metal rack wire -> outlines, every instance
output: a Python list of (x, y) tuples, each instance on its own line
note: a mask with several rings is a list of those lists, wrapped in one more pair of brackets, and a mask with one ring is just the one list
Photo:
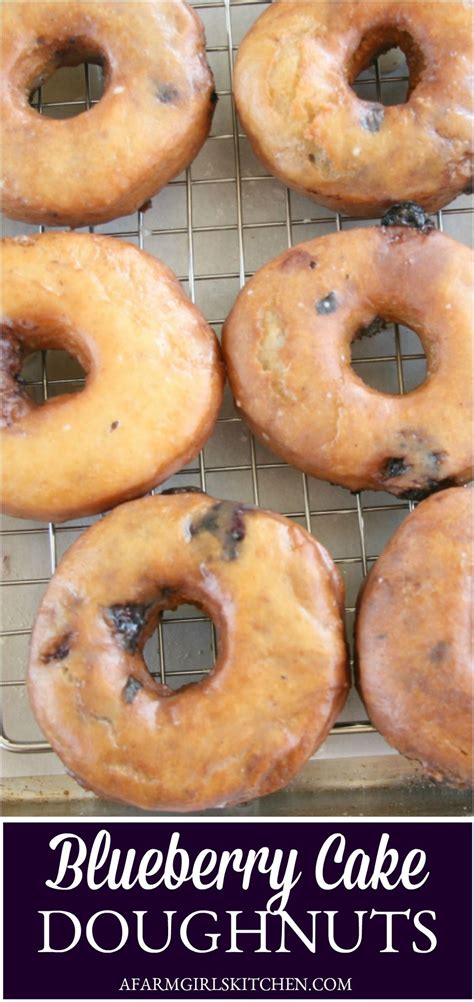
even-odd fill
[[(193, 7), (204, 17), (213, 18), (206, 27), (219, 21), (216, 44), (208, 45), (209, 61), (219, 60), (222, 85), (217, 88), (218, 97), (230, 102), (228, 127), (210, 135), (207, 144), (230, 143), (233, 168), (221, 176), (199, 176), (193, 165), (168, 186), (171, 192), (185, 192), (186, 218), (180, 225), (149, 227), (144, 209), (137, 212), (135, 222), (129, 219), (107, 227), (107, 234), (134, 241), (140, 248), (150, 250), (150, 240), (186, 238), (187, 266), (178, 276), (187, 286), (191, 300), (201, 305), (200, 288), (204, 283), (234, 281), (240, 288), (257, 267), (248, 265), (247, 240), (262, 231), (280, 236), (284, 232), (287, 247), (327, 230), (340, 230), (356, 223), (298, 198), (257, 167), (253, 172), (243, 149), (246, 139), (240, 130), (232, 94), (235, 30), (242, 29), (241, 10), (246, 10), (245, 28), (251, 16), (257, 17), (267, 4), (258, 0), (195, 0)], [(216, 495), (215, 482), (229, 483), (229, 496), (242, 501), (233, 485), (236, 477), (244, 478), (250, 502), (276, 508), (302, 524), (333, 552), (337, 564), (348, 577), (356, 571), (345, 613), (353, 617), (355, 592), (393, 529), (393, 518), (373, 545), (367, 534), (367, 519), (387, 513), (400, 519), (413, 506), (384, 494), (355, 495), (320, 483), (290, 468), (257, 444), (227, 400), (214, 437), (192, 464), (175, 476), (170, 483), (192, 483)], [(5, 555), (3, 588), (12, 589), (19, 597), (27, 590), (44, 588), (55, 570), (62, 545), (83, 530), (82, 522), (43, 526), (8, 518), (2, 532), (2, 545), (12, 550), (28, 541), (31, 551), (47, 542), (49, 564), (48, 573), (29, 576), (9, 574), (10, 554)], [(170, 685), (197, 680), (205, 674), (205, 666), (186, 667), (182, 658), (173, 664), (173, 643), (168, 641), (169, 630), (183, 638), (187, 626), (208, 631), (207, 650), (198, 652), (216, 660), (216, 637), (206, 616), (184, 606), (175, 614), (166, 614), (159, 625), (152, 652), (147, 644), (147, 662), (153, 675)], [(356, 364), (361, 374), (378, 371), (382, 380), (397, 376), (391, 391), (402, 393), (407, 389), (407, 370), (419, 366), (424, 356), (404, 330), (394, 325), (391, 345), (376, 353), (363, 347)], [(197, 191), (204, 185), (230, 185), (235, 198), (235, 221), (195, 224), (194, 201)], [(196, 238), (204, 235), (237, 237), (237, 264), (226, 271), (202, 269), (196, 261)], [(247, 219), (245, 211), (245, 194), (250, 185), (266, 186), (277, 185), (284, 198), (284, 213), (277, 219)], [(47, 352), (41, 352), (41, 369), (28, 380), (31, 391), (44, 399), (60, 390), (80, 389), (83, 381), (76, 375), (50, 375)], [(74, 100), (45, 100), (40, 90), (32, 101), (40, 113), (66, 115), (72, 111), (89, 109), (95, 102), (89, 67), (84, 67), (84, 95)], [(349, 738), (374, 733), (356, 699), (331, 733)], [(407, 82), (407, 73), (384, 75), (376, 62), (373, 73), (366, 73), (359, 83), (360, 91), (383, 101), (385, 86)], [(0, 747), (17, 755), (51, 751), (46, 741), (7, 733), (2, 726)], [(441, 230), (447, 218), (453, 223), (474, 210), (462, 201), (436, 214), (435, 222)], [(9, 658), (5, 656), (2, 693), (24, 691), (25, 676), (10, 677)], [(1, 630), (1, 644), (28, 638), (32, 621)], [(225, 312), (204, 311), (217, 333), (225, 318)], [(273, 255), (259, 251), (258, 267)], [(220, 444), (215, 461), (212, 443), (217, 435)], [(273, 482), (273, 502), (269, 500), (268, 475)], [(348, 549), (340, 553), (339, 532)], [(298, 503), (286, 502), (288, 495), (299, 497)], [(236, 434), (242, 432), (239, 448), (235, 450)], [(29, 771), (25, 758), (24, 775)]]

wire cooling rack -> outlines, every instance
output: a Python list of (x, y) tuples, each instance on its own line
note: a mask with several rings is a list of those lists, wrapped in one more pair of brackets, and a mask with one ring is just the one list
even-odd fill
[[(165, 261), (178, 275), (192, 300), (201, 308), (218, 335), (238, 291), (259, 266), (290, 245), (334, 231), (374, 223), (340, 216), (290, 191), (268, 174), (253, 155), (238, 121), (232, 95), (233, 63), (240, 39), (267, 5), (257, 0), (210, 0), (193, 4), (206, 26), (208, 58), (215, 75), (219, 100), (210, 137), (192, 165), (145, 208), (133, 216), (91, 229), (128, 240)], [(297, 472), (256, 442), (235, 412), (229, 390), (213, 436), (196, 459), (158, 490), (190, 483), (217, 497), (249, 502), (277, 510), (305, 526), (329, 549), (345, 579), (347, 629), (351, 635), (357, 592), (372, 563), (412, 505), (384, 493), (366, 492), (355, 495)], [(46, 775), (63, 771), (63, 767), (41, 736), (27, 703), (25, 681), (29, 638), (36, 608), (63, 552), (94, 519), (83, 519), (61, 525), (36, 523), (5, 517), (2, 524), (3, 616), (1, 636), (3, 717), (0, 744), (7, 752), (3, 771), (10, 776)], [(144, 652), (151, 673), (174, 688), (204, 676), (216, 658), (216, 636), (210, 619), (193, 607), (185, 606), (166, 614)], [(415, 334), (395, 324), (375, 338), (355, 343), (353, 366), (364, 380), (386, 392), (404, 393), (422, 381), (425, 370), (424, 352)], [(62, 119), (87, 110), (100, 98), (102, 82), (99, 68), (87, 66), (67, 71), (72, 94), (56, 76), (31, 98), (38, 112)], [(342, 714), (317, 757), (339, 757), (393, 753), (368, 721), (354, 689)], [(56, 394), (81, 388), (84, 376), (76, 362), (60, 352), (40, 352), (27, 361), (23, 374), (33, 398), (40, 402)], [(387, 74), (377, 62), (358, 79), (355, 88), (361, 97), (392, 104), (403, 102), (408, 80), (406, 64)], [(435, 225), (465, 243), (470, 241), (473, 208), (464, 195), (434, 217)], [(4, 235), (33, 232), (38, 228), (4, 221)]]

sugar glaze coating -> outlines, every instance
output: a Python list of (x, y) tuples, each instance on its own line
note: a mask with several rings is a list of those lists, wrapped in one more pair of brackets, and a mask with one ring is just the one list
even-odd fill
[[(99, 0), (81, 0), (77, 2), (6, 2), (2, 12), (2, 64), (3, 208), (8, 216), (31, 223), (77, 226), (101, 223), (134, 212), (192, 161), (208, 134), (215, 104), (214, 81), (206, 59), (203, 26), (197, 14), (182, 0), (151, 0), (145, 3), (115, 3)], [(98, 62), (104, 66), (105, 82), (103, 98), (89, 110), (65, 121), (39, 115), (28, 101), (30, 92), (50, 77), (59, 66), (75, 66), (85, 61)]]
[[(96, 793), (148, 809), (186, 811), (237, 803), (283, 787), (325, 737), (346, 699), (349, 681), (342, 615), (343, 583), (328, 553), (299, 525), (272, 513), (194, 493), (148, 497), (120, 507), (85, 532), (63, 558), (40, 607), (33, 633), (28, 685), (33, 708), (42, 729), (70, 771)], [(142, 658), (143, 645), (154, 629), (161, 611), (187, 601), (203, 607), (213, 618), (219, 637), (219, 659), (211, 675), (174, 693), (150, 676)]]
[[(298, 245), (263, 266), (241, 291), (224, 327), (223, 346), (231, 387), (242, 415), (266, 445), (290, 463), (312, 475), (355, 490), (385, 490), (402, 497), (418, 499), (440, 488), (464, 483), (470, 478), (472, 465), (471, 394), (473, 252), (427, 225), (424, 215), (418, 216), (419, 228), (409, 225), (392, 225), (393, 220), (412, 219), (414, 210), (399, 207), (386, 226), (345, 231)], [(404, 395), (385, 394), (365, 384), (351, 367), (350, 343), (355, 338), (374, 334), (384, 322), (398, 321), (416, 330), (427, 354), (427, 377), (421, 385)]]
[[(274, 175), (325, 206), (357, 216), (379, 216), (395, 201), (414, 200), (431, 212), (444, 206), (472, 184), (472, 115), (471, 62), (472, 4), (468, 2), (430, 3), (411, 0), (347, 0), (341, 3), (330, 0), (276, 0), (257, 20), (240, 45), (235, 70), (235, 93), (239, 116), (256, 154)], [(407, 103), (391, 107), (359, 98), (350, 84), (377, 55), (397, 45), (406, 53), (410, 74), (410, 85)]]
[[(145, 492), (175, 472), (196, 455), (213, 428), (222, 397), (223, 370), (217, 338), (200, 313), (186, 297), (173, 273), (156, 259), (125, 242), (102, 236), (67, 233), (53, 233), (5, 240), (2, 246), (2, 386), (0, 415), (2, 463), (2, 502), (4, 511), (20, 517), (60, 521), (100, 511)], [(62, 348), (77, 358), (88, 374), (84, 390), (52, 398), (40, 406), (34, 404), (18, 379), (24, 355), (40, 348)]]
[(472, 629), (472, 535), (473, 491), (457, 488), (445, 491), (422, 502), (399, 527), (370, 572), (359, 602), (356, 629), (358, 685), (371, 720), (388, 741), (407, 757), (418, 759), (434, 778), (446, 780), (452, 784), (466, 786), (472, 784), (473, 673), (471, 651)]

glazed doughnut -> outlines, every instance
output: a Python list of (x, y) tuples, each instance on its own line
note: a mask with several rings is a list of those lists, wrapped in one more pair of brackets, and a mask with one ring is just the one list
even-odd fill
[[(404, 498), (419, 499), (434, 490), (464, 482), (470, 478), (472, 455), (470, 399), (473, 252), (433, 229), (417, 206), (395, 206), (385, 217), (382, 227), (345, 231), (295, 246), (260, 269), (240, 293), (224, 328), (223, 347), (233, 393), (243, 416), (266, 445), (290, 463), (312, 475), (351, 489), (385, 490)], [(356, 338), (375, 333), (386, 322), (400, 322), (414, 329), (421, 339), (427, 358), (427, 378), (417, 389), (400, 396), (380, 392), (366, 385), (351, 367), (350, 343)]]
[[(204, 32), (200, 19), (183, 0), (151, 0), (145, 3), (112, 3), (101, 0), (81, 0), (77, 2), (7, 2), (3, 4), (2, 132), (3, 136), (3, 208), (10, 217), (32, 223), (76, 226), (101, 223), (134, 212), (191, 162), (208, 135), (216, 98), (212, 74), (206, 61)], [(59, 66), (76, 66), (87, 60), (104, 66), (105, 87), (102, 99), (88, 111), (65, 121), (40, 116), (29, 103), (29, 94), (47, 80)]]
[(406, 756), (419, 760), (434, 778), (447, 780), (455, 785), (469, 785), (472, 781), (472, 721), (473, 682), (471, 654), (472, 546), (472, 491), (458, 488), (449, 490), (425, 500), (400, 526), (371, 571), (359, 601), (356, 631), (358, 662), (358, 684), (370, 718), (387, 740)]
[[(160, 262), (125, 242), (102, 236), (58, 232), (3, 241), (3, 280), (1, 432), (4, 511), (21, 517), (59, 521), (100, 511), (143, 493), (163, 480), (195, 456), (212, 430), (222, 397), (223, 371), (217, 339), (197, 309), (188, 301), (174, 275)], [(83, 391), (56, 397), (37, 407), (18, 380), (24, 354), (42, 348), (61, 348), (75, 356), (88, 374)]]
[[(343, 585), (329, 554), (303, 528), (279, 515), (190, 492), (173, 497), (153, 496), (122, 506), (86, 531), (67, 553), (46, 592), (33, 631), (28, 683), (30, 698), (39, 724), (68, 769), (87, 787), (101, 795), (149, 809), (188, 811), (237, 803), (272, 791), (284, 785), (326, 736), (346, 697), (349, 683), (342, 617)], [(155, 628), (161, 611), (189, 601), (209, 611), (219, 632), (219, 657), (213, 672), (202, 681), (174, 691), (156, 681), (148, 672), (142, 657), (143, 645)]]
[[(396, 201), (416, 200), (429, 212), (441, 208), (470, 186), (472, 175), (472, 116), (471, 63), (472, 4), (468, 2), (430, 3), (408, 0), (347, 0), (341, 4), (330, 0), (278, 0), (257, 19), (240, 46), (235, 68), (234, 87), (239, 116), (258, 158), (281, 180), (322, 204), (356, 216), (381, 215)], [(350, 85), (378, 54), (399, 46), (407, 56), (410, 78), (408, 102), (392, 107), (360, 99)]]

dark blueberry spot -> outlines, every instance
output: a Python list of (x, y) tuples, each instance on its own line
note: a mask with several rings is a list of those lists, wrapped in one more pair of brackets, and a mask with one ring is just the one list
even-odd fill
[(219, 99), (218, 95), (215, 89), (211, 92), (210, 99), (210, 101), (212, 105), (216, 105)]
[(385, 480), (391, 479), (405, 474), (410, 468), (403, 457), (392, 457), (387, 459), (382, 468), (381, 473), (382, 479)]
[(415, 228), (423, 233), (428, 233), (433, 229), (433, 225), (429, 218), (421, 206), (414, 202), (408, 201), (396, 203), (391, 207), (383, 217), (381, 221), (381, 226), (385, 227), (402, 226)]
[(119, 421), (118, 420), (114, 420), (116, 421), (113, 421), (110, 427), (110, 431), (112, 431), (116, 430), (119, 425)]
[(429, 657), (431, 662), (435, 664), (445, 660), (448, 655), (449, 650), (450, 646), (449, 642), (443, 641), (439, 641), (432, 647), (429, 653)]
[(439, 481), (431, 480), (430, 483), (430, 491), (435, 492), (453, 487), (458, 486), (457, 482), (454, 478), (450, 477), (446, 477)]
[(112, 629), (119, 639), (122, 646), (127, 650), (133, 653), (136, 651), (141, 632), (146, 622), (146, 619), (150, 606), (143, 604), (135, 604), (132, 603), (124, 605), (116, 604), (110, 607), (106, 611), (106, 618), (111, 621)]
[(421, 501), (428, 496), (430, 492), (429, 489), (413, 489), (402, 492), (398, 496), (403, 499), (416, 502)]
[(68, 45), (72, 47), (76, 45), (78, 41), (77, 36), (69, 36), (67, 40)]
[(381, 317), (377, 315), (373, 319), (368, 325), (359, 327), (355, 335), (354, 340), (374, 336), (387, 327), (386, 321)]
[(54, 647), (41, 656), (41, 660), (45, 663), (55, 662), (64, 660), (70, 653), (71, 640), (72, 634), (68, 631)]
[(158, 598), (162, 601), (168, 601), (176, 595), (176, 590), (172, 587), (164, 586), (160, 589)]
[(335, 292), (329, 292), (327, 296), (320, 300), (316, 305), (316, 311), (318, 315), (328, 315), (334, 312), (337, 308), (337, 298)]
[(138, 692), (143, 688), (143, 684), (139, 680), (132, 676), (129, 676), (125, 685), (122, 691), (122, 696), (126, 704), (130, 704), (133, 702)]
[(382, 107), (374, 106), (363, 115), (360, 121), (363, 128), (373, 133), (379, 132), (384, 120), (384, 108)]
[(312, 153), (311, 152), (308, 156), (308, 160), (312, 163), (314, 164), (316, 162), (316, 158), (314, 154)]
[(227, 560), (234, 560), (238, 557), (239, 551), (238, 547), (245, 537), (246, 532), (243, 514), (245, 509), (243, 505), (235, 505), (230, 502), (218, 502), (206, 511), (204, 515), (191, 524), (191, 534), (194, 538), (204, 532), (208, 532), (221, 541), (223, 558)]
[(313, 259), (313, 260), (310, 261), (310, 265), (308, 266), (312, 269), (315, 269), (317, 266), (317, 261)]
[(36, 38), (36, 42), (38, 45), (42, 45), (46, 44), (46, 40), (44, 36), (39, 36)]
[(245, 537), (246, 531), (241, 507), (235, 507), (233, 513), (231, 523), (228, 532), (227, 550), (229, 559), (234, 560), (237, 556), (237, 544), (241, 542)]
[(160, 101), (165, 104), (170, 104), (176, 102), (179, 96), (177, 88), (170, 84), (163, 84), (158, 87), (157, 92), (157, 96)]
[(423, 487), (418, 488), (406, 491), (399, 495), (402, 499), (416, 501), (421, 501), (429, 495), (451, 487), (456, 486), (456, 481), (452, 478), (447, 477), (441, 480), (428, 479)]
[(160, 492), (161, 495), (173, 495), (178, 494), (196, 493), (201, 494), (203, 493), (202, 489), (196, 486), (189, 485), (185, 486), (170, 488), (166, 489)]

